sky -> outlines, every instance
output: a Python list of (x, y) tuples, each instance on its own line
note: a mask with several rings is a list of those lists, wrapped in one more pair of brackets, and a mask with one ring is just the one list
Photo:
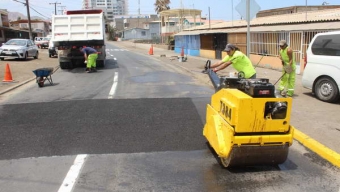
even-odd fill
[[(181, 8), (202, 10), (202, 17), (206, 17), (209, 18), (209, 9), (210, 11), (210, 20), (238, 20), (242, 17), (235, 8), (242, 0), (171, 0), (170, 8), (172, 9)], [(31, 8), (30, 13), (31, 16), (38, 16), (45, 19), (50, 18), (52, 14), (54, 14), (56, 8), (58, 14), (62, 13), (58, 10), (65, 8), (68, 10), (74, 10), (81, 9), (82, 5), (82, 0), (28, 0)], [(259, 6), (261, 10), (273, 9), (282, 7), (295, 6), (305, 6), (307, 1), (307, 5), (320, 5), (324, 2), (326, 2), (330, 5), (340, 5), (340, 0), (251, 0), (256, 2)], [(156, 0), (129, 0), (129, 13), (137, 16), (139, 8), (141, 14), (156, 14), (154, 10), (154, 4)], [(27, 10), (24, 4), (19, 2), (24, 2), (27, 0), (0, 0), (0, 9), (6, 9), (12, 12), (18, 12), (27, 15)]]

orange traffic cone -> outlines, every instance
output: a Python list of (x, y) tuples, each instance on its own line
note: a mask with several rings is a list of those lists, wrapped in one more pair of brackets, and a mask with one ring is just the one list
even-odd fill
[(10, 69), (8, 62), (6, 65), (4, 78), (3, 82), (12, 82), (13, 81)]
[(180, 55), (182, 57), (184, 57), (184, 48), (182, 47)]
[(149, 50), (149, 55), (153, 55), (153, 46), (152, 44)]

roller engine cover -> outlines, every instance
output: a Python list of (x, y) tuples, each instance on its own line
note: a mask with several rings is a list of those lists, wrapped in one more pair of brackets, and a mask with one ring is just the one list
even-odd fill
[(269, 80), (267, 79), (244, 79), (240, 80), (241, 87), (239, 89), (246, 93), (254, 98), (275, 98), (275, 87), (273, 84), (269, 83)]

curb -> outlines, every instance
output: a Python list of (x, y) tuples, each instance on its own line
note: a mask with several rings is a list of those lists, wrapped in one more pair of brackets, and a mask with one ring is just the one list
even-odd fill
[(294, 138), (303, 145), (319, 155), (321, 155), (320, 156), (339, 168), (340, 168), (340, 154), (337, 153), (323, 145), (317, 141), (313, 139), (307, 135), (303, 133), (295, 128), (294, 133)]
[[(32, 78), (31, 78), (21, 83), (19, 83), (19, 84), (9, 88), (5, 90), (0, 92), (0, 95), (2, 95), (15, 89), (30, 82), (37, 79), (36, 78), (36, 77)], [(54, 68), (53, 73), (54, 73), (59, 69), (59, 65), (55, 67)]]

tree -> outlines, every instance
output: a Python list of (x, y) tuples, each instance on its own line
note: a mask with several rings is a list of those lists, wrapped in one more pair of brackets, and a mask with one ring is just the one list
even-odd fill
[[(172, 2), (169, 0), (156, 0), (156, 2), (154, 4), (156, 13), (158, 14), (163, 11), (165, 10), (169, 10), (170, 8), (169, 4)], [(162, 16), (162, 21), (164, 27), (165, 23), (164, 25), (164, 19)]]
[(163, 11), (165, 10), (169, 10), (170, 8), (169, 4), (172, 2), (169, 0), (156, 0), (155, 5), (154, 3), (156, 13), (158, 14)]

